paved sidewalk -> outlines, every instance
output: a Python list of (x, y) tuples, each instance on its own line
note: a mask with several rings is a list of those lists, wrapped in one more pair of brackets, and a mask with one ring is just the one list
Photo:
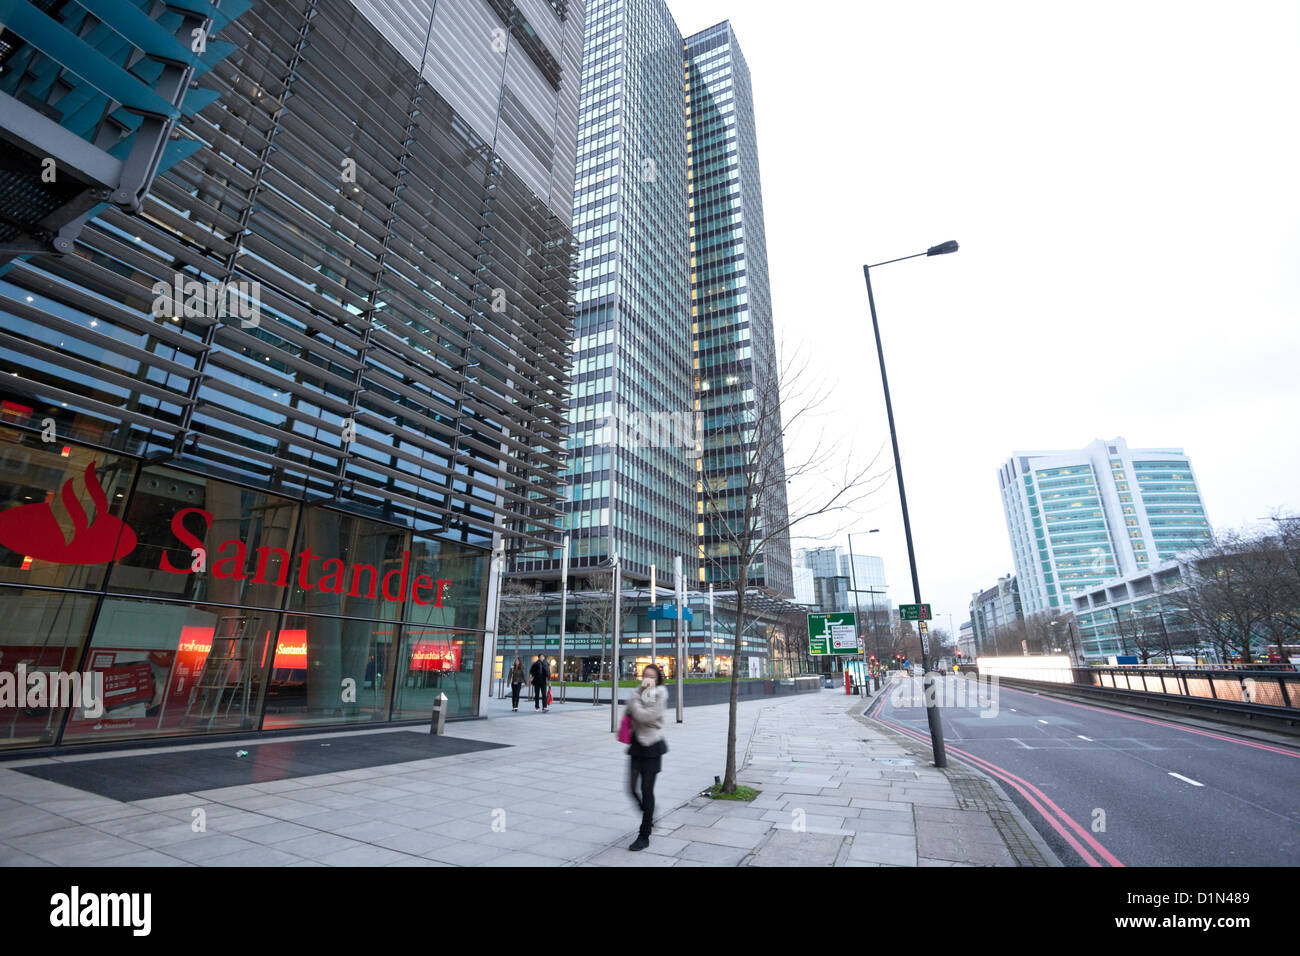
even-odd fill
[[(966, 863), (1008, 863), (1007, 851), (961, 803), (945, 776), (920, 760), (904, 766), (886, 761), (909, 759), (908, 742), (899, 742), (846, 714), (850, 699), (837, 691), (740, 702), (737, 739), (750, 755), (741, 779), (764, 790), (756, 804), (704, 800), (696, 795), (724, 770), (726, 705), (687, 708), (679, 726), (670, 714), (666, 731), (670, 749), (655, 791), (661, 816), (648, 852), (630, 853), (640, 815), (625, 790), (627, 756), (610, 731), (609, 707), (569, 702), (543, 714), (524, 707), (512, 714), (508, 701), (491, 700), (487, 719), (449, 724), (448, 735), (513, 746), (387, 765), (127, 802), (122, 802), (20, 773), (13, 762), (0, 763), (0, 865), (145, 866), (483, 865), (496, 866), (628, 865), (653, 866), (723, 865), (912, 864), (938, 860)], [(239, 741), (159, 749), (241, 749)], [(102, 754), (53, 757), (65, 763), (103, 759)], [(305, 738), (327, 746), (340, 735), (324, 734)], [(357, 735), (426, 731), (385, 729), (358, 731)], [(803, 811), (804, 831), (795, 830), (796, 811)]]
[[(16, 765), (51, 762), (51, 758), (0, 763), (0, 865), (238, 865), (458, 865), (537, 866), (579, 864), (615, 847), (627, 858), (640, 816), (626, 790), (627, 756), (610, 731), (609, 707), (569, 702), (540, 714), (529, 706), (511, 714), (509, 702), (493, 699), (488, 706), (488, 719), (448, 724), (447, 735), (513, 745), (503, 748), (128, 802), (122, 802), (17, 772)], [(665, 812), (685, 802), (724, 769), (727, 710), (725, 706), (687, 708), (681, 726), (669, 715), (666, 731), (671, 750), (655, 793)], [(739, 736), (746, 741), (760, 709), (787, 707), (796, 697), (740, 703)], [(214, 749), (230, 752), (267, 740), (159, 747), (148, 751)], [(428, 733), (425, 729), (380, 728), (357, 733)], [(100, 753), (52, 758), (67, 763), (105, 758)], [(303, 738), (328, 746), (341, 735), (324, 734)], [(143, 751), (124, 751), (118, 755), (127, 760)]]
[[(636, 862), (642, 865), (857, 866), (1049, 866), (1061, 864), (1019, 811), (979, 773), (951, 764), (943, 772), (931, 766), (929, 754), (913, 742), (859, 716), (864, 702), (833, 693), (805, 696), (792, 706), (761, 711), (738, 782), (759, 789), (759, 796), (749, 803), (699, 798), (659, 820), (649, 848)], [(625, 863), (609, 852), (591, 862)]]

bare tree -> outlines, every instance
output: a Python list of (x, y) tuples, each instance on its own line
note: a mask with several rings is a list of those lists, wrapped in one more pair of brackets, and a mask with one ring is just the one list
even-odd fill
[(614, 614), (613, 573), (607, 570), (599, 570), (590, 573), (579, 581), (579, 589), (572, 596), (576, 608), (589, 633), (602, 635), (601, 657), (598, 679), (603, 679), (609, 638), (613, 625)]
[[(610, 656), (610, 640), (613, 630), (615, 616), (614, 611), (615, 607), (613, 590), (614, 576), (612, 570), (596, 570), (585, 576), (579, 583), (580, 590), (573, 594), (575, 607), (586, 624), (589, 633), (600, 634), (602, 639), (599, 677), (603, 680), (606, 663)], [(624, 621), (635, 609), (637, 603), (631, 595), (623, 595), (621, 611)]]
[(1189, 563), (1193, 571), (1192, 578), (1183, 589), (1170, 592), (1167, 600), (1218, 644), (1226, 662), (1234, 648), (1239, 652), (1244, 663), (1253, 661), (1254, 631), (1265, 623), (1266, 607), (1261, 580), (1267, 578), (1267, 558), (1260, 555), (1257, 543), (1235, 532), (1224, 532), (1216, 536), (1213, 542), (1191, 553)]
[(910, 661), (919, 661), (921, 648), (919, 635), (910, 621), (898, 619), (894, 621), (889, 632), (889, 645), (886, 651), (887, 661), (893, 662), (898, 654)]
[(517, 580), (507, 580), (502, 587), (498, 615), (498, 633), (515, 637), (515, 656), (518, 656), (521, 638), (525, 635), (532, 635), (544, 610), (544, 600), (535, 587)]
[[(740, 657), (749, 596), (760, 570), (765, 573), (769, 559), (788, 560), (791, 530), (812, 518), (842, 512), (859, 503), (890, 475), (877, 467), (878, 454), (864, 465), (833, 466), (831, 452), (818, 441), (809, 455), (791, 466), (785, 460), (786, 438), (810, 418), (825, 396), (811, 392), (807, 363), (784, 363), (774, 358), (772, 344), (758, 342), (752, 359), (746, 358), (728, 366), (714, 367), (719, 389), (709, 386), (708, 401), (715, 401), (719, 392), (727, 393), (718, 406), (727, 410), (706, 415), (703, 425), (699, 490), (706, 533), (705, 559), (710, 567), (710, 579), (736, 591), (726, 764), (723, 790), (736, 792), (736, 728)], [(788, 501), (787, 487), (793, 485), (802, 497)]]

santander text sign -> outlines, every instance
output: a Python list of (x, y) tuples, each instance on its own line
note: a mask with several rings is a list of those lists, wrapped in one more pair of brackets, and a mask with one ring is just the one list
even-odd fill
[[(78, 497), (75, 477), (65, 481), (56, 500), (72, 524), (71, 536), (66, 535), (56, 513), (54, 499), (14, 507), (0, 513), (0, 545), (17, 553), (58, 564), (100, 564), (123, 558), (135, 549), (139, 540), (133, 528), (108, 512), (108, 501), (91, 462), (81, 477), (95, 511), (91, 519)], [(401, 567), (382, 574), (376, 566), (363, 563), (348, 564), (340, 559), (317, 555), (309, 546), (291, 557), (299, 559), (295, 584), (303, 590), (402, 603), (409, 597), (416, 605), (442, 607), (453, 581), (424, 574), (411, 575), (411, 552), (403, 550)], [(209, 572), (214, 578), (240, 580), (283, 587), (290, 585), (291, 554), (284, 548), (260, 546), (253, 549), (251, 575), (248, 544), (240, 538), (231, 538), (217, 544)], [(214, 521), (213, 512), (190, 506), (175, 513), (169, 526), (178, 543), (197, 557), (193, 563), (176, 567), (164, 549), (157, 568), (173, 574), (199, 574), (207, 565), (208, 553), (203, 540)], [(202, 535), (196, 535), (184, 524), (187, 516), (200, 515), (205, 523)], [(278, 569), (268, 576), (273, 557)]]

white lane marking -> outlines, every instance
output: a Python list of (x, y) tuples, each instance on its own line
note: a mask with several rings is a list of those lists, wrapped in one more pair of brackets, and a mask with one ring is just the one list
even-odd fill
[(1094, 742), (1092, 739), (1083, 735), (1077, 735), (1079, 739), (1089, 742)]
[(1203, 784), (1180, 774), (1173, 772), (1169, 772), (1169, 775), (1197, 787), (1203, 787)]
[(1047, 721), (1042, 719), (1038, 719), (1039, 724), (1045, 724), (1049, 723)]

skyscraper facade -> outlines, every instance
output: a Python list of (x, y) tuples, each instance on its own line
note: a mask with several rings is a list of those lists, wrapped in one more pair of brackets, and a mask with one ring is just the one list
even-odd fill
[[(0, 279), (0, 667), (98, 673), (117, 690), (105, 714), (65, 706), (5, 714), (3, 747), (425, 718), (440, 692), (453, 716), (477, 713), (488, 683), (483, 667), (495, 576), (489, 570), (494, 542), (545, 541), (557, 530), (572, 324), (571, 190), (583, 4), (529, 0), (270, 0), (214, 6), (200, 1), (171, 5), (35, 4), (6, 22), (3, 75), (6, 209), (40, 220), (80, 177), (114, 175), (119, 149), (129, 134), (173, 122), (162, 171), (137, 203), (104, 193), (70, 242), (33, 232)], [(17, 187), (39, 174), (41, 137), (96, 165), (56, 167), (56, 187), (37, 202)], [(167, 73), (191, 43), (190, 15), (217, 56), (186, 77)], [(80, 78), (86, 71), (115, 90), (112, 100)]]
[(1080, 451), (1017, 452), (999, 470), (998, 478), (1016, 569), (1020, 598), (1026, 615), (1070, 607), (1068, 594), (1092, 587), (1109, 578), (1131, 574), (1210, 541), (1210, 527), (1189, 458), (1178, 448), (1130, 449), (1122, 437), (1106, 441), (1097, 440)]
[[(702, 454), (696, 465), (698, 479), (700, 580), (735, 583), (738, 576), (736, 544), (727, 528), (744, 522), (745, 503), (741, 488), (759, 486), (757, 526), (768, 539), (749, 569), (749, 584), (787, 597), (793, 594), (790, 545), (784, 530), (787, 516), (777, 368), (752, 91), (748, 66), (729, 22), (724, 20), (685, 40), (686, 92), (689, 114), (690, 250), (695, 406), (701, 417)], [(768, 419), (757, 430), (757, 419)]]
[(1013, 574), (999, 579), (995, 586), (973, 594), (969, 606), (971, 616), (970, 625), (976, 652), (981, 654), (1020, 653), (1019, 641), (1025, 636), (1022, 604), (1016, 578)]
[[(573, 572), (606, 566), (617, 550), (625, 579), (646, 581), (654, 564), (660, 584), (670, 585), (675, 556), (683, 556), (686, 580), (695, 580), (694, 461), (697, 439), (691, 407), (689, 258), (687, 224), (686, 135), (681, 57), (682, 37), (663, 0), (598, 0), (587, 7), (575, 185), (574, 229), (579, 248), (572, 364), (573, 394), (568, 430), (570, 500), (565, 506)], [(516, 565), (519, 571), (541, 573), (558, 569), (559, 549), (525, 554)]]

